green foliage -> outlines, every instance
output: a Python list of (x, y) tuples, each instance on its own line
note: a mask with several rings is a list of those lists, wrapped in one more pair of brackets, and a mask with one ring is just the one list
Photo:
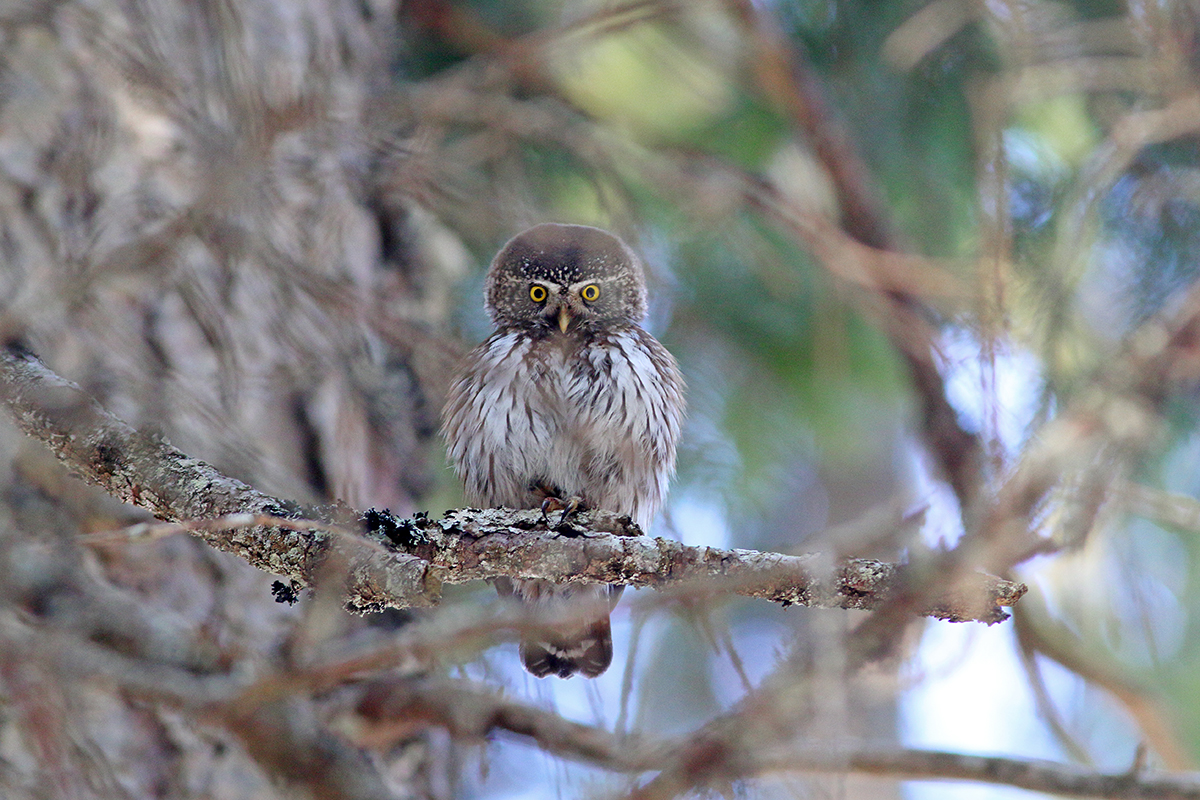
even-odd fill
[[(544, 26), (564, 24), (563, 42), (545, 57), (538, 87), (613, 148), (577, 149), (558, 141), (523, 141), (512, 147), (526, 180), (520, 213), (621, 227), (646, 253), (669, 316), (654, 319), (689, 379), (691, 408), (678, 491), (720, 498), (741, 522), (732, 534), (745, 537), (780, 509), (816, 509), (822, 489), (798, 489), (797, 474), (847, 475), (902, 496), (911, 477), (901, 473), (894, 443), (923, 433), (914, 411), (922, 405), (902, 358), (858, 293), (871, 293), (841, 277), (775, 211), (738, 194), (747, 184), (770, 184), (779, 203), (847, 225), (820, 144), (759, 60), (764, 44), (724, 6), (700, 4), (697, 10), (624, 17), (574, 29), (542, 5), (521, 6)], [(1128, 334), (1175, 307), (1200, 275), (1199, 157), (1192, 136), (1171, 135), (1122, 152), (1113, 132), (1134, 113), (1161, 110), (1166, 100), (1139, 83), (1152, 55), (1117, 2), (1028, 3), (1017, 20), (973, 3), (946, 30), (907, 64), (893, 58), (896, 36), (925, 32), (905, 26), (931, 6), (910, 0), (808, 0), (770, 5), (771, 21), (804, 79), (819, 87), (822, 106), (805, 110), (842, 132), (897, 251), (958, 260), (935, 266), (961, 284), (962, 293), (925, 298), (930, 324), (953, 323), (979, 338), (1005, 338), (1003, 349), (1037, 355), (1043, 367), (1035, 386), (1045, 420), (1127, 388), (1106, 372), (1129, 352)], [(1192, 568), (1182, 582), (1155, 577), (1200, 562), (1194, 534), (1110, 515), (1095, 525), (1084, 552), (1044, 575), (1044, 630), (1070, 639), (1084, 659), (1171, 698), (1181, 732), (1200, 731), (1194, 674), (1200, 651)], [(1193, 456), (1198, 409), (1192, 389), (1151, 410), (1162, 439), (1086, 467), (1133, 475), (1150, 486), (1200, 494), (1200, 460)], [(994, 491), (1027, 456), (1022, 442), (1002, 442), (984, 419), (983, 438), (993, 437)], [(1053, 532), (1069, 503), (1052, 494), (1018, 524)], [(979, 397), (979, 406), (1005, 416), (1002, 397)], [(1115, 588), (1108, 594), (1079, 591), (1081, 580)], [(482, 16), (495, 20), (498, 4), (479, 4)], [(692, 182), (662, 180), (675, 167)], [(1163, 622), (1182, 619), (1183, 632), (1165, 631)], [(1058, 487), (1069, 497), (1073, 472)]]

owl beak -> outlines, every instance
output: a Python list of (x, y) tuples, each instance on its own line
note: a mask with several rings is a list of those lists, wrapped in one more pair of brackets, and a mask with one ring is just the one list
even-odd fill
[(559, 307), (558, 325), (562, 333), (566, 333), (572, 317), (570, 309), (566, 304)]

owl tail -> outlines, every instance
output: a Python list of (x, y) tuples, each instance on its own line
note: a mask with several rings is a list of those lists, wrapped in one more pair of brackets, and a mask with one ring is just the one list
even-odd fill
[(537, 677), (556, 675), (561, 678), (568, 678), (577, 672), (588, 678), (600, 676), (610, 665), (613, 657), (613, 647), (609, 617), (606, 613), (603, 618), (598, 619), (582, 628), (568, 631), (543, 629), (522, 638), (520, 645), (521, 660), (527, 670)]
[(565, 679), (577, 673), (596, 678), (610, 666), (613, 656), (613, 645), (608, 611), (616, 605), (623, 591), (624, 586), (573, 585), (561, 586), (542, 579), (512, 580), (498, 577), (492, 581), (501, 597), (510, 597), (531, 606), (547, 609), (561, 608), (564, 603), (603, 599), (607, 601), (607, 609), (600, 609), (600, 614), (584, 624), (565, 627), (537, 627), (524, 633), (520, 643), (521, 660), (528, 671), (539, 678), (554, 675)]

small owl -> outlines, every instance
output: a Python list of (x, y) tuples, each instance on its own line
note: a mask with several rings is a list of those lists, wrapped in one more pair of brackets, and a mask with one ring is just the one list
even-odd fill
[[(443, 430), (451, 462), (465, 484), (468, 502), (481, 506), (599, 508), (629, 514), (644, 530), (662, 504), (673, 469), (685, 408), (683, 380), (673, 356), (639, 324), (647, 308), (645, 279), (639, 260), (622, 240), (600, 229), (580, 225), (541, 224), (511, 239), (493, 260), (486, 279), (486, 308), (496, 328), (493, 334), (466, 357), (443, 410)], [(524, 666), (535, 676), (581, 674), (592, 678), (606, 671), (613, 657), (610, 626), (607, 611), (600, 619), (570, 628), (526, 633), (519, 648)], [(497, 581), (497, 589), (533, 604), (560, 604), (572, 598), (607, 598), (614, 605), (622, 588), (575, 583), (563, 585), (542, 580)]]

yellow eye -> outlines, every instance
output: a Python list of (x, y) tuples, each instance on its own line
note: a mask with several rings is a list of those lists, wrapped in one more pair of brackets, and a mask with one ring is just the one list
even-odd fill
[(594, 302), (600, 295), (600, 287), (596, 284), (589, 284), (582, 289), (581, 296), (586, 302)]
[(547, 291), (543, 286), (537, 285), (531, 285), (529, 292), (530, 297), (534, 302), (541, 303), (547, 299), (548, 293)]

